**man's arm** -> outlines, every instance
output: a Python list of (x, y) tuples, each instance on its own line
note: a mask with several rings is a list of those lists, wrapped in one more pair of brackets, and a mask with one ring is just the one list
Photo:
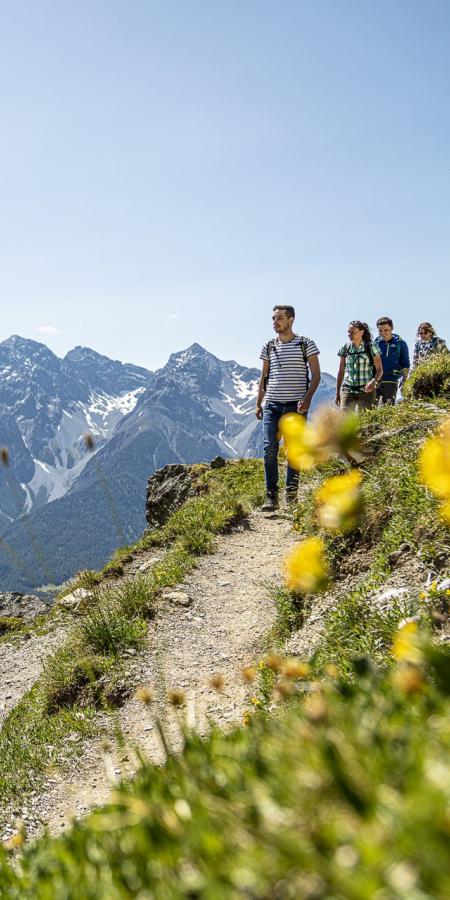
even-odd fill
[(260, 379), (258, 388), (258, 392), (256, 402), (255, 414), (257, 418), (261, 420), (263, 417), (262, 401), (265, 394), (264, 381), (266, 377), (269, 372), (270, 365), (269, 360), (263, 360), (262, 373)]
[(336, 385), (336, 389), (335, 402), (337, 406), (340, 406), (340, 392), (345, 370), (345, 364), (346, 362), (345, 357), (341, 357), (340, 364), (337, 376)]
[(321, 377), (320, 365), (318, 355), (315, 354), (308, 357), (308, 362), (311, 374), (311, 380), (309, 388), (303, 398), (298, 404), (298, 413), (304, 413), (308, 411), (313, 397), (320, 383)]
[(399, 367), (402, 369), (402, 384), (407, 378), (409, 373), (410, 365), (409, 350), (406, 342), (402, 340), (401, 342), (400, 351)]

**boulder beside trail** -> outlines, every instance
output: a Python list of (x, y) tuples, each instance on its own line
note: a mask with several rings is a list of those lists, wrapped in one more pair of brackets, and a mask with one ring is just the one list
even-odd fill
[(204, 483), (198, 480), (200, 476), (211, 467), (205, 464), (196, 465), (174, 464), (168, 464), (163, 468), (156, 471), (148, 480), (146, 505), (146, 517), (148, 524), (146, 532), (164, 524), (171, 514), (187, 500), (205, 489)]
[(28, 622), (45, 613), (51, 609), (50, 604), (38, 596), (16, 592), (0, 592), (0, 617), (4, 617), (21, 619)]

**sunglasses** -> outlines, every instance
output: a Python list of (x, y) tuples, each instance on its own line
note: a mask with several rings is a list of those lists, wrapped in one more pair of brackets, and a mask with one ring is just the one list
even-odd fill
[(429, 329), (421, 329), (420, 331), (419, 329), (419, 334), (429, 334), (431, 333)]

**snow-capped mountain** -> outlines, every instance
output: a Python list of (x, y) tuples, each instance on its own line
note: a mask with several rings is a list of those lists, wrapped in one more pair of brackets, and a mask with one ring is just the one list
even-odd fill
[[(9, 464), (0, 468), (0, 533), (10, 550), (9, 556), (0, 545), (0, 590), (33, 588), (49, 580), (47, 568), (57, 584), (82, 567), (99, 568), (118, 545), (136, 540), (145, 526), (145, 499), (147, 479), (155, 470), (170, 462), (190, 463), (210, 460), (219, 453), (229, 457), (262, 455), (262, 427), (253, 414), (260, 370), (243, 367), (233, 361), (221, 361), (197, 344), (171, 356), (165, 366), (155, 372), (108, 359), (87, 348), (76, 347), (62, 361), (44, 345), (15, 336), (0, 343), (0, 446), (8, 448)], [(319, 402), (330, 402), (335, 383), (331, 376), (326, 376), (316, 396)], [(50, 565), (44, 570), (36, 546), (37, 542)], [(86, 433), (93, 439), (94, 449), (86, 444)], [(23, 568), (11, 558), (14, 554), (20, 559)], [(33, 582), (22, 571), (33, 572)], [(36, 539), (30, 541), (30, 527)]]
[[(119, 420), (133, 409), (139, 396), (152, 380), (152, 373), (141, 368), (112, 361), (88, 349), (76, 347), (61, 361), (45, 345), (14, 336), (0, 343), (0, 443), (9, 449), (10, 468), (16, 482), (16, 516), (19, 509), (29, 511), (64, 495), (70, 488), (88, 461), (90, 454), (84, 435), (90, 432), (97, 448), (104, 445), (112, 435)], [(6, 497), (7, 513), (2, 502), (5, 492), (0, 486), (0, 516), (11, 518), (11, 504)]]

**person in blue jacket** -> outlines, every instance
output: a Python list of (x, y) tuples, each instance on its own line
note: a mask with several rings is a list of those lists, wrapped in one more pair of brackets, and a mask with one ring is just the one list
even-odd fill
[(382, 404), (395, 403), (399, 384), (404, 382), (408, 375), (410, 366), (409, 351), (406, 342), (397, 334), (393, 332), (393, 320), (388, 317), (382, 317), (377, 320), (379, 335), (374, 341), (380, 352), (383, 371), (383, 375), (377, 386), (377, 398)]

